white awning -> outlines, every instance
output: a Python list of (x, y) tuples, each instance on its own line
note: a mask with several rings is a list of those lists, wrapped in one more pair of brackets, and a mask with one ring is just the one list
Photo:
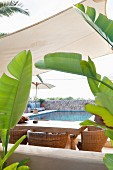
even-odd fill
[[(75, 10), (74, 8), (70, 8), (66, 10), (43, 21), (35, 24), (31, 26), (16, 32), (9, 35), (0, 39), (0, 74), (6, 71), (6, 67), (9, 62), (16, 54), (24, 50), (31, 50), (33, 58), (33, 64), (37, 61), (40, 59), (42, 59), (45, 54), (55, 52), (62, 52), (60, 51), (69, 52), (74, 52), (83, 54), (83, 57), (86, 58), (89, 56), (92, 58), (94, 58), (111, 53), (111, 51), (106, 41), (97, 34), (83, 19)], [(105, 7), (105, 2), (101, 2), (97, 3), (91, 0), (88, 0), (83, 3), (86, 6), (91, 6), (95, 8), (98, 13), (104, 13)], [(44, 71), (36, 69), (34, 65), (33, 66), (33, 75), (39, 74), (40, 73)]]

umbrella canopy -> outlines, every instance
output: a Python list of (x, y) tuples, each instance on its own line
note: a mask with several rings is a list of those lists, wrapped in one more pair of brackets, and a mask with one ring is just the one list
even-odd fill
[[(0, 74), (2, 74), (5, 70), (6, 72), (6, 67), (10, 60), (19, 52), (23, 50), (27, 49), (31, 50), (33, 57), (33, 64), (40, 59), (42, 59), (45, 54), (55, 52), (62, 52), (60, 51), (69, 52), (75, 52), (83, 54), (84, 58), (88, 57), (89, 56), (92, 58), (98, 57), (104, 55), (111, 53), (111, 50), (106, 42), (91, 28), (75, 10), (74, 8), (70, 8), (64, 11), (63, 11), (58, 14), (51, 17), (43, 21), (31, 26), (11, 34), (7, 36), (0, 39)], [(105, 1), (101, 1), (97, 3), (92, 0), (87, 0), (82, 3), (86, 6), (91, 6), (95, 8), (98, 14), (99, 13), (105, 13)], [(33, 67), (33, 75), (37, 75), (41, 72), (45, 72), (43, 70), (35, 69), (37, 68)]]
[(55, 86), (51, 84), (45, 83), (42, 81), (43, 82), (38, 82), (40, 81), (38, 77), (37, 76), (33, 76), (32, 81), (32, 87), (30, 88), (35, 88), (36, 89), (36, 93), (35, 97), (37, 98), (37, 90), (40, 89), (50, 89), (54, 87), (55, 87)]

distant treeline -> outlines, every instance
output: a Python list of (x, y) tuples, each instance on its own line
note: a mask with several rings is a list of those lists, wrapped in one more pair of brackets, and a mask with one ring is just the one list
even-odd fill
[[(44, 100), (87, 100), (83, 98), (78, 98), (68, 97), (62, 98), (64, 97), (50, 97), (52, 98), (48, 98)], [(93, 100), (91, 99), (86, 99), (89, 100)]]
[(34, 101), (40, 101), (41, 103), (45, 101), (46, 100), (93, 100), (89, 98), (90, 99), (78, 98), (74, 98), (70, 96), (71, 97), (64, 97), (66, 98), (60, 97), (54, 97), (42, 99), (38, 98), (34, 98), (34, 99), (29, 98), (29, 102), (30, 101), (34, 100), (32, 101), (36, 100)]

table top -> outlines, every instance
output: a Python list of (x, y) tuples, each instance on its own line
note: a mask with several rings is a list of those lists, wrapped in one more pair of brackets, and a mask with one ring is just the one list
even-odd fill
[(60, 133), (64, 133), (65, 132), (71, 134), (78, 135), (87, 127), (82, 127), (78, 124), (80, 124), (80, 121), (74, 121), (76, 122), (70, 121), (44, 121), (38, 120), (38, 123), (33, 123), (33, 120), (31, 120), (24, 123), (20, 124), (18, 124), (16, 125), (16, 129), (25, 129), (34, 130), (42, 132)]

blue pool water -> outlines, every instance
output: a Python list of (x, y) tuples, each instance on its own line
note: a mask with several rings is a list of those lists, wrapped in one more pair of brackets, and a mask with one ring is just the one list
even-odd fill
[(34, 115), (30, 116), (30, 120), (33, 120), (34, 118), (38, 118), (38, 120), (51, 120), (66, 121), (83, 121), (90, 118), (92, 116), (91, 114), (84, 111), (79, 111), (76, 110), (72, 111), (54, 111), (47, 113), (49, 112), (40, 114), (37, 115)]

